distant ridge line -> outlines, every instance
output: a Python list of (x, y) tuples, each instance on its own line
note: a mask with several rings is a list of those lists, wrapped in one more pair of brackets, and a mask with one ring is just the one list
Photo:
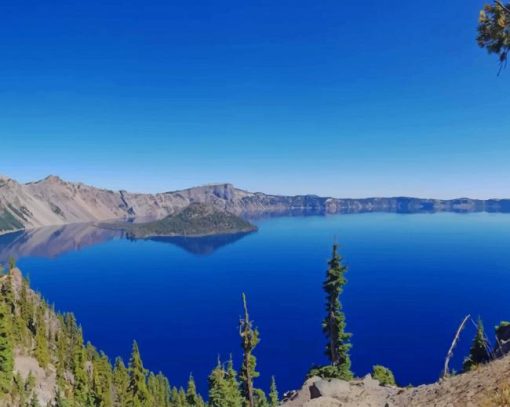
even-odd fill
[(323, 197), (316, 195), (298, 195), (288, 196), (251, 192), (237, 188), (229, 183), (211, 184), (174, 191), (152, 194), (103, 189), (81, 183), (66, 181), (55, 175), (51, 175), (41, 180), (23, 184), (4, 176), (0, 176), (0, 233), (9, 231), (47, 226), (131, 218), (160, 219), (174, 213), (195, 202), (205, 203), (222, 210), (249, 217), (293, 215), (318, 215), (372, 212), (417, 213), (450, 212), (497, 212), (510, 213), (510, 199), (472, 199), (468, 198), (440, 199), (405, 197), (341, 198)]

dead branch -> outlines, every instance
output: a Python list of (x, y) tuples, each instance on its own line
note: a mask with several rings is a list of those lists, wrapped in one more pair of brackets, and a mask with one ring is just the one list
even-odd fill
[(466, 324), (471, 317), (469, 314), (463, 319), (462, 323), (459, 326), (449, 349), (445, 360), (444, 367), (441, 377), (442, 378), (448, 375), (449, 373), (449, 362), (453, 355), (453, 352), (459, 340), (461, 332), (462, 332)]

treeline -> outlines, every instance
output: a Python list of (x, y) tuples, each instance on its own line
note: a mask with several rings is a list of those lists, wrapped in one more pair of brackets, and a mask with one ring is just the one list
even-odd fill
[[(240, 342), (243, 356), (239, 373), (235, 370), (232, 358), (226, 361), (219, 360), (209, 375), (207, 401), (198, 393), (193, 376), (190, 377), (186, 388), (171, 386), (168, 379), (161, 373), (156, 374), (145, 369), (137, 343), (133, 343), (131, 355), (127, 366), (121, 358), (115, 359), (113, 365), (105, 354), (95, 349), (90, 343), (84, 344), (82, 330), (72, 313), (61, 314), (57, 312), (29, 288), (29, 283), (15, 267), (15, 261), (11, 258), (7, 274), (0, 269), (0, 400), (0, 407), (41, 407), (35, 390), (36, 380), (31, 374), (24, 378), (19, 373), (14, 374), (15, 353), (34, 357), (42, 368), (55, 374), (54, 399), (46, 403), (49, 407), (276, 407), (280, 402), (276, 383), (273, 376), (269, 395), (253, 384), (259, 375), (254, 351), (260, 340), (260, 334), (249, 315), (246, 298), (242, 295), (244, 314), (239, 325)], [(346, 320), (341, 301), (341, 295), (347, 282), (345, 275), (347, 270), (338, 251), (338, 245), (334, 244), (323, 287), (326, 297), (325, 315), (322, 326), (326, 341), (325, 354), (329, 360), (328, 364), (312, 368), (307, 375), (350, 380), (354, 377), (350, 362), (351, 334), (346, 331)], [(480, 320), (470, 351), (462, 370), (467, 371), (509, 351), (501, 345), (503, 339), (509, 348), (506, 336), (510, 336), (510, 323), (502, 323), (496, 330), (497, 348), (491, 349)], [(383, 385), (395, 385), (395, 378), (390, 370), (380, 365), (375, 365), (371, 375)]]
[(32, 356), (47, 373), (47, 378), (54, 374), (55, 380), (54, 399), (47, 403), (48, 407), (203, 407), (273, 407), (279, 405), (279, 395), (273, 378), (269, 395), (254, 386), (254, 381), (259, 375), (256, 369), (256, 359), (253, 352), (260, 339), (259, 333), (249, 316), (245, 297), (243, 294), (244, 317), (240, 322), (240, 336), (243, 353), (243, 362), (239, 373), (235, 370), (232, 358), (224, 362), (219, 360), (208, 377), (208, 398), (207, 403), (197, 390), (193, 376), (190, 377), (186, 388), (171, 386), (168, 379), (161, 373), (149, 372), (144, 366), (138, 345), (134, 341), (128, 365), (119, 357), (112, 364), (108, 357), (89, 343), (84, 343), (82, 330), (72, 313), (59, 314), (29, 287), (29, 282), (15, 269), (15, 262), (11, 258), (7, 273), (0, 266), (0, 406), (19, 407), (42, 407), (36, 389), (38, 383), (32, 372), (24, 378), (14, 370), (15, 355)]

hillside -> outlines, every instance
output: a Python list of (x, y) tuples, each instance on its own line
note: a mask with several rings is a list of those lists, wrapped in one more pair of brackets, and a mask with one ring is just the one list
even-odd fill
[(368, 374), (365, 378), (349, 382), (336, 379), (328, 380), (317, 378), (310, 378), (299, 391), (289, 394), (288, 400), (283, 403), (284, 407), (377, 407), (468, 407), (505, 407), (510, 405), (510, 355), (482, 366), (473, 371), (448, 378), (432, 384), (408, 388), (402, 388), (391, 386), (382, 386)]
[(0, 176), (0, 233), (8, 231), (73, 223), (103, 221), (139, 217), (137, 218), (160, 219), (173, 214), (194, 202), (206, 203), (218, 209), (227, 211), (235, 215), (265, 216), (287, 214), (325, 214), (381, 211), (407, 213), (443, 211), (472, 212), (476, 211), (505, 212), (510, 211), (510, 200), (475, 200), (469, 199), (441, 200), (397, 197), (390, 198), (342, 199), (314, 196), (316, 195), (284, 196), (249, 192), (236, 188), (230, 184), (209, 185), (184, 190), (154, 194), (142, 194), (100, 189), (80, 183), (67, 182), (55, 176), (50, 176), (38, 182), (22, 184), (9, 178)]
[(137, 239), (155, 237), (173, 237), (177, 236), (188, 237), (201, 237), (205, 236), (251, 232), (257, 229), (255, 226), (240, 217), (223, 210), (219, 210), (212, 206), (201, 203), (193, 203), (175, 214), (166, 217), (160, 220), (146, 223), (117, 224), (113, 226), (121, 228), (127, 232), (128, 237)]
[[(171, 387), (165, 375), (146, 372), (136, 342), (128, 366), (118, 357), (112, 365), (108, 356), (97, 350), (90, 343), (84, 344), (82, 329), (72, 314), (59, 314), (31, 289), (15, 266), (11, 266), (9, 273), (0, 275), (0, 397), (0, 407), (88, 407), (92, 406), (113, 407), (135, 406), (144, 407), (205, 407), (204, 400), (197, 394), (193, 378), (186, 389)], [(449, 377), (436, 383), (412, 388), (402, 388), (394, 386), (382, 386), (370, 376), (350, 381), (331, 379), (309, 378), (300, 391), (287, 393), (282, 405), (286, 407), (356, 407), (360, 406), (389, 407), (421, 407), (508, 406), (510, 401), (510, 354), (466, 373)], [(213, 369), (211, 376), (219, 380), (209, 394), (214, 395), (226, 385), (222, 378), (231, 375), (233, 389), (239, 386), (237, 375), (231, 364), (227, 364), (226, 370), (220, 365)], [(219, 395), (213, 407), (240, 406), (242, 399), (237, 390), (233, 393), (226, 392), (224, 396)], [(505, 324), (504, 332), (503, 349), (510, 343), (510, 331)], [(270, 407), (264, 396), (261, 396), (259, 407)], [(236, 398), (234, 405), (223, 401), (227, 396)]]
[[(32, 291), (18, 269), (12, 266), (7, 274), (0, 274), (0, 379), (0, 407), (115, 407), (133, 406), (148, 407), (187, 407), (185, 389), (170, 388), (167, 378), (160, 373), (156, 374), (145, 370), (136, 341), (134, 345), (129, 364), (125, 364), (119, 357), (112, 366), (109, 358), (89, 343), (84, 343), (81, 327), (71, 313), (59, 314), (36, 293)], [(194, 382), (190, 381), (190, 386), (194, 387)]]

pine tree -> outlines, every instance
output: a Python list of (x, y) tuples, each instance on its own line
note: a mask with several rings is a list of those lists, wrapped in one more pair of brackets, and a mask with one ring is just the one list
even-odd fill
[(186, 393), (182, 387), (178, 389), (174, 386), (171, 393), (172, 407), (187, 407), (186, 397)]
[(223, 402), (226, 396), (226, 389), (225, 372), (219, 359), (217, 366), (213, 369), (208, 378), (208, 386), (209, 390), (208, 395), (208, 407), (223, 407)]
[(13, 378), (13, 372), (14, 364), (13, 353), (12, 330), (12, 317), (7, 305), (4, 300), (4, 298), (0, 298), (0, 395), (8, 393), (11, 389)]
[(129, 363), (129, 373), (130, 377), (129, 388), (130, 395), (129, 406), (134, 407), (144, 407), (149, 404), (150, 396), (147, 387), (146, 379), (147, 377), (147, 372), (143, 365), (137, 342), (134, 340), (131, 357)]
[(123, 361), (120, 357), (117, 357), (115, 361), (115, 365), (113, 373), (113, 382), (115, 393), (115, 404), (118, 406), (125, 406), (129, 404), (129, 390), (130, 380), (128, 370), (125, 365)]
[(269, 398), (270, 404), (271, 407), (277, 407), (279, 404), (279, 396), (276, 384), (276, 381), (274, 376), (272, 376), (270, 388)]
[(489, 53), (497, 55), (502, 68), (506, 65), (510, 48), (510, 4), (504, 5), (502, 1), (494, 1), (493, 5), (486, 4), (480, 13), (477, 42), (481, 47), (486, 48)]
[(40, 305), (37, 310), (36, 323), (36, 343), (35, 356), (39, 363), (42, 368), (46, 368), (50, 361), (46, 328), (45, 311), (44, 305)]
[(16, 268), (16, 259), (12, 256), (10, 256), (8, 260), (9, 268), (9, 270), (14, 270), (12, 269)]
[(168, 380), (161, 372), (156, 375), (150, 372), (147, 382), (149, 392), (151, 395), (152, 402), (151, 407), (171, 407), (171, 392)]
[(265, 393), (262, 389), (256, 388), (254, 390), (254, 401), (255, 407), (269, 407), (269, 404)]
[(100, 407), (112, 407), (112, 402), (111, 392), (112, 386), (112, 369), (109, 361), (107, 357), (103, 352), (92, 359), (93, 363), (92, 395), (95, 404), (93, 405)]
[(240, 377), (241, 382), (242, 394), (246, 399), (248, 407), (255, 407), (253, 380), (260, 375), (256, 370), (256, 359), (253, 355), (253, 351), (254, 349), (260, 341), (258, 330), (253, 328), (253, 323), (249, 317), (245, 293), (242, 294), (244, 311), (244, 319), (241, 319), (240, 324), (241, 345), (243, 350), (243, 360)]
[(474, 367), (480, 364), (486, 363), (490, 360), (489, 345), (487, 342), (484, 330), (483, 323), (479, 317), (477, 325), (477, 331), (472, 343), (469, 356), (464, 360), (463, 367), (463, 371), (469, 371)]
[(326, 316), (322, 323), (323, 330), (328, 341), (326, 348), (326, 355), (330, 360), (331, 366), (320, 369), (315, 373), (323, 376), (340, 378), (346, 380), (352, 379), (351, 364), (349, 355), (349, 351), (351, 347), (350, 340), (351, 334), (345, 332), (346, 323), (340, 300), (340, 296), (344, 287), (347, 282), (344, 275), (347, 269), (342, 263), (342, 259), (337, 250), (336, 242), (333, 246), (332, 257), (328, 264), (329, 266), (323, 287), (326, 294)]
[(74, 316), (70, 315), (69, 318), (71, 325), (69, 326), (70, 332), (71, 358), (71, 368), (74, 378), (74, 383), (73, 388), (74, 398), (77, 402), (85, 405), (90, 401), (90, 395), (89, 380), (85, 366), (87, 360), (86, 353), (83, 343), (83, 335), (81, 329), (75, 325)]
[(226, 393), (226, 399), (227, 403), (224, 405), (231, 407), (241, 407), (243, 403), (243, 398), (240, 390), (240, 386), (237, 377), (237, 373), (234, 368), (232, 356), (227, 363), (227, 367), (225, 371)]
[(205, 406), (205, 404), (202, 398), (197, 394), (196, 385), (194, 379), (192, 375), (190, 375), (188, 382), (188, 386), (186, 394), (186, 401), (188, 406), (193, 407), (201, 407)]

